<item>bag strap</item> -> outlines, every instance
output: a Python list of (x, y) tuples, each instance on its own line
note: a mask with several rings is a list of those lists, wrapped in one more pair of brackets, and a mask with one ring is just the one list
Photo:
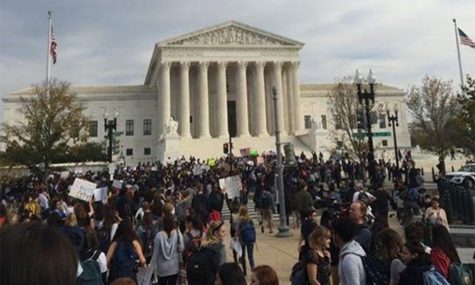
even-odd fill
[(95, 250), (92, 256), (85, 261), (97, 261), (97, 260), (101, 253), (101, 251), (97, 250)]

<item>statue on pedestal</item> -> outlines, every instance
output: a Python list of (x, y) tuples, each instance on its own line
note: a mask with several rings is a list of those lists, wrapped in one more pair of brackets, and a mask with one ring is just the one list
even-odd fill
[(311, 128), (314, 130), (318, 129), (322, 129), (322, 124), (321, 119), (320, 119), (317, 117), (311, 116)]
[(166, 135), (178, 135), (177, 131), (178, 127), (178, 122), (174, 120), (173, 116), (171, 116), (168, 121), (165, 125)]

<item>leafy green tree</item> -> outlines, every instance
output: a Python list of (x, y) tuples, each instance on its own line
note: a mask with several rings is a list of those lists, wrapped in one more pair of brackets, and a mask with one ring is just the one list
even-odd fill
[(54, 158), (63, 153), (67, 153), (70, 148), (86, 142), (88, 135), (88, 122), (87, 117), (83, 114), (84, 106), (77, 99), (76, 94), (70, 93), (70, 83), (54, 80), (50, 82), (48, 90), (45, 83), (33, 87), (31, 94), (21, 98), (19, 113), (23, 116), (23, 120), (15, 122), (6, 122), (2, 124), (2, 132), (0, 136), (0, 142), (4, 143), (6, 147), (6, 151), (3, 157), (10, 164), (21, 164), (31, 168), (38, 164), (42, 164), (46, 172)]
[(452, 81), (443, 81), (443, 80), (427, 76), (423, 78), (421, 86), (412, 86), (406, 95), (405, 101), (414, 120), (412, 124), (413, 131), (419, 134), (418, 139), (421, 144), (421, 147), (432, 151), (438, 155), (441, 166), (442, 173), (445, 174), (445, 158), (450, 150), (453, 146), (453, 140), (456, 135), (454, 124), (457, 114), (460, 109), (456, 97), (452, 88)]
[(461, 92), (458, 96), (458, 100), (460, 104), (461, 110), (460, 114), (457, 118), (456, 126), (460, 134), (458, 138), (456, 146), (463, 148), (468, 155), (475, 156), (475, 80), (468, 75), (467, 74), (466, 80), (466, 84)]

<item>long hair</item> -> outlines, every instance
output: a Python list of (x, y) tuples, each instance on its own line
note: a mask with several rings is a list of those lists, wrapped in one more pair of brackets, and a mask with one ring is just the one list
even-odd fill
[(376, 244), (376, 253), (377, 257), (383, 260), (390, 260), (398, 258), (400, 252), (403, 246), (403, 240), (401, 236), (394, 230), (389, 228), (385, 228), (378, 233), (375, 238)]
[(455, 247), (451, 236), (446, 227), (442, 225), (434, 225), (434, 226), (432, 230), (433, 248), (438, 248), (445, 252), (452, 262), (460, 263), (460, 259)]
[(325, 245), (325, 239), (330, 238), (331, 238), (331, 233), (329, 229), (323, 226), (316, 226), (315, 228), (308, 238), (310, 247), (314, 249), (317, 247), (323, 248)]
[(219, 241), (215, 234), (224, 224), (224, 222), (222, 221), (213, 221), (209, 226), (208, 230), (206, 234), (205, 239), (202, 244), (203, 246), (207, 246), (216, 243), (220, 242)]
[(139, 241), (138, 237), (132, 226), (131, 222), (128, 220), (123, 220), (123, 221), (119, 223), (116, 233), (113, 240), (117, 242), (120, 241), (126, 241), (131, 243), (135, 240)]
[(238, 219), (241, 221), (246, 221), (251, 219), (248, 213), (248, 210), (247, 206), (243, 205), (239, 207), (239, 215)]

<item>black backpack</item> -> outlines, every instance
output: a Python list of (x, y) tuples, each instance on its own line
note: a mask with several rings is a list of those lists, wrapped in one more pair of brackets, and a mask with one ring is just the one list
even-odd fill
[(77, 278), (77, 285), (103, 285), (102, 279), (102, 275), (101, 273), (99, 264), (97, 259), (102, 251), (96, 250), (92, 256), (88, 259), (83, 262), (81, 262), (81, 266), (83, 270), (81, 274)]
[(267, 191), (263, 191), (263, 194), (262, 192), (260, 200), (261, 208), (264, 209), (270, 209), (272, 206), (272, 198), (271, 194)]
[(214, 284), (215, 276), (218, 270), (218, 256), (217, 252), (209, 248), (205, 247), (202, 247), (197, 251), (190, 257), (186, 266), (188, 285), (210, 285)]
[(304, 259), (300, 259), (292, 268), (291, 275), (290, 277), (291, 285), (305, 285), (309, 284), (307, 270), (307, 264)]
[[(366, 279), (366, 285), (385, 285), (389, 284), (390, 280), (390, 278), (379, 265), (378, 261), (374, 257), (370, 256), (362, 256), (355, 254), (361, 258), (365, 273)], [(343, 254), (343, 259), (346, 255), (353, 254), (355, 253), (348, 253), (344, 255)]]

